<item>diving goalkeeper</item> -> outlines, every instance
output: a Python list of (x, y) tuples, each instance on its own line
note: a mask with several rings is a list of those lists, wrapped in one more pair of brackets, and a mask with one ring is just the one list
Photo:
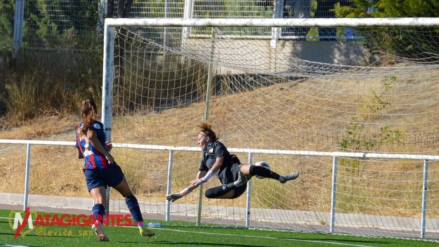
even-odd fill
[(256, 175), (262, 177), (274, 179), (282, 183), (299, 178), (299, 173), (296, 172), (282, 176), (272, 171), (261, 166), (257, 166), (249, 164), (242, 164), (235, 155), (231, 155), (224, 144), (217, 140), (215, 132), (211, 130), (211, 126), (205, 122), (198, 126), (201, 128), (198, 138), (198, 144), (203, 152), (201, 163), (196, 179), (190, 182), (189, 186), (181, 191), (167, 196), (167, 200), (174, 202), (192, 191), (200, 185), (207, 182), (210, 178), (216, 175), (221, 182), (222, 186), (213, 187), (206, 190), (205, 195), (207, 198), (222, 199), (233, 199), (237, 198), (243, 194), (247, 187), (247, 180)]

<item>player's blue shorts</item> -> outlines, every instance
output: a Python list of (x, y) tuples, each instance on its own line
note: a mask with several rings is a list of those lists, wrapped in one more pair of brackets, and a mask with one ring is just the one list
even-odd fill
[(124, 175), (119, 165), (115, 164), (110, 164), (106, 167), (108, 168), (98, 169), (88, 170), (84, 170), (84, 173), (86, 178), (86, 182), (88, 190), (89, 191), (94, 188), (101, 186), (108, 187), (106, 186), (114, 187), (116, 186), (123, 181)]

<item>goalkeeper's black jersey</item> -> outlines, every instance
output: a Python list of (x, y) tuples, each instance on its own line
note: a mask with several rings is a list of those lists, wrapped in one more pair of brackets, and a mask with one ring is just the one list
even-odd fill
[(227, 173), (234, 173), (236, 169), (230, 169), (235, 165), (233, 164), (231, 155), (225, 146), (225, 145), (218, 141), (213, 142), (208, 142), (206, 150), (203, 151), (202, 156), (201, 165), (200, 163), (199, 171), (206, 171), (210, 170), (215, 163), (217, 157), (224, 157), (223, 164), (219, 170), (215, 174), (220, 180), (223, 184), (229, 182), (227, 178), (231, 176)]

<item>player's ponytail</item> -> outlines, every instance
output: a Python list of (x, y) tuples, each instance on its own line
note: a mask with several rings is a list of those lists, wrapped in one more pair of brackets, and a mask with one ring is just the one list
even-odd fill
[(211, 130), (211, 125), (207, 123), (204, 122), (197, 126), (201, 128), (201, 133), (206, 136), (211, 138), (212, 141), (217, 141), (218, 138), (214, 131)]
[(91, 99), (87, 99), (83, 101), (82, 100), (81, 112), (81, 116), (83, 120), (83, 126), (81, 129), (81, 134), (84, 136), (90, 126), (96, 119), (97, 112), (97, 108), (95, 102)]

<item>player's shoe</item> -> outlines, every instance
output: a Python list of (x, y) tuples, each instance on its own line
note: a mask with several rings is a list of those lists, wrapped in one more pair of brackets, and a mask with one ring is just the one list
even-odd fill
[(282, 183), (286, 183), (288, 181), (297, 179), (299, 177), (299, 173), (297, 172), (293, 172), (295, 173), (288, 174), (284, 176), (281, 176), (280, 181)]
[(109, 239), (103, 230), (102, 227), (94, 225), (92, 225), (92, 230), (95, 234), (97, 237), (99, 241), (109, 241)]
[(156, 234), (152, 231), (146, 228), (141, 228), (139, 229), (140, 231), (140, 235), (146, 237), (151, 237), (155, 235)]

